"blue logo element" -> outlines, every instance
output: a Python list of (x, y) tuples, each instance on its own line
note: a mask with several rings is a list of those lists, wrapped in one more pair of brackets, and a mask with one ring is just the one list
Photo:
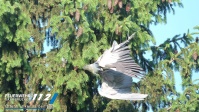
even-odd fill
[(58, 95), (58, 93), (55, 93), (52, 98), (49, 104), (53, 104), (55, 100)]

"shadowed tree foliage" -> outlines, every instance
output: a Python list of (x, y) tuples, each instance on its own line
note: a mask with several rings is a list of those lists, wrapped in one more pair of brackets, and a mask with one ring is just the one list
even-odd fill
[[(198, 38), (194, 39), (193, 35), (198, 33), (189, 33), (189, 31), (182, 36), (177, 35), (172, 38), (168, 39), (163, 43), (159, 45), (155, 45), (155, 40), (152, 33), (148, 27), (152, 24), (166, 23), (166, 14), (171, 11), (174, 12), (173, 6), (183, 6), (179, 0), (94, 0), (35, 0), (0, 0), (0, 80), (0, 110), (5, 111), (5, 105), (47, 105), (50, 101), (42, 101), (45, 97), (40, 100), (30, 101), (5, 101), (5, 94), (31, 94), (32, 98), (34, 94), (49, 94), (60, 93), (52, 106), (55, 108), (51, 111), (66, 111), (71, 112), (82, 111), (80, 112), (88, 111), (107, 112), (111, 111), (116, 112), (120, 111), (124, 112), (133, 111), (147, 111), (151, 106), (154, 111), (190, 111), (197, 112), (199, 103), (199, 85), (195, 82), (191, 80), (192, 73), (199, 70), (199, 60), (198, 56), (199, 52)], [(108, 48), (109, 48), (114, 40), (120, 43), (126, 40), (128, 36), (135, 32), (137, 33), (130, 43), (132, 58), (145, 70), (147, 74), (145, 79), (137, 83), (133, 83), (132, 92), (138, 92), (150, 95), (143, 101), (132, 101), (112, 100), (102, 97), (98, 93), (98, 87), (100, 84), (100, 77), (97, 77), (89, 72), (83, 70), (82, 67), (87, 64), (92, 63)], [(174, 71), (179, 71), (182, 78), (183, 94), (177, 93), (175, 87)], [(148, 51), (152, 52), (152, 60), (148, 60), (144, 56)], [(47, 48), (44, 43), (53, 48), (48, 53), (44, 52)], [(61, 57), (66, 59), (67, 63), (63, 64)], [(199, 29), (198, 25), (193, 29)]]

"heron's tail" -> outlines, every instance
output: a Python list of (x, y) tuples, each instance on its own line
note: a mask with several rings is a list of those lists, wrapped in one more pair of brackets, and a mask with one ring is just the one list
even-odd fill
[(127, 100), (144, 100), (144, 97), (145, 99), (148, 95), (147, 94), (133, 93), (120, 93), (110, 94), (104, 93), (101, 91), (99, 91), (99, 94), (102, 96), (112, 99)]
[(120, 99), (123, 100), (144, 100), (144, 98), (145, 98), (149, 95), (145, 94), (133, 93), (129, 94), (120, 94)]

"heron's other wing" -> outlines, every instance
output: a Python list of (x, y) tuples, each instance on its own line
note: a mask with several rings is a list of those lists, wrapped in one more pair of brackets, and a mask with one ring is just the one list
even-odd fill
[[(113, 48), (114, 49), (112, 50), (116, 50), (120, 48), (125, 46), (125, 45), (129, 43), (129, 41), (133, 38), (136, 33), (137, 32), (133, 33), (129, 38), (128, 36), (128, 40), (127, 40), (122, 43), (121, 43)], [(113, 47), (113, 45), (111, 46)]]
[(113, 51), (117, 50), (123, 47), (132, 39), (135, 34), (134, 32), (130, 37), (127, 38), (129, 39), (124, 42), (119, 44), (114, 40), (111, 48), (106, 50), (98, 59), (97, 62), (99, 63), (100, 61), (101, 66), (104, 67), (105, 67), (106, 64), (114, 63), (118, 60), (114, 59), (112, 59), (112, 57), (110, 55), (112, 52)]
[(112, 99), (129, 100), (143, 100), (143, 99), (148, 96), (146, 94), (132, 93), (131, 92), (132, 83), (132, 79), (131, 77), (119, 72), (109, 69), (104, 71), (103, 71), (101, 75), (102, 79), (102, 85), (100, 91), (99, 89), (99, 94), (102, 96)]
[(98, 59), (97, 62), (99, 65), (99, 66), (103, 68), (104, 67), (106, 67), (106, 65), (114, 63), (118, 62), (117, 61), (117, 59), (116, 58), (112, 58), (112, 51), (111, 53), (112, 46), (111, 48), (106, 50)]
[(117, 71), (125, 74), (135, 78), (139, 79), (143, 78), (145, 73), (143, 69), (136, 63), (134, 61), (130, 55), (130, 51), (128, 46), (123, 46), (125, 47), (122, 47), (116, 50), (112, 51), (111, 56), (109, 56), (113, 59), (118, 60), (114, 63), (110, 63), (105, 65), (105, 67), (112, 68), (116, 68)]
[(104, 52), (98, 59), (97, 61), (100, 67), (115, 68), (116, 68), (117, 71), (130, 76), (136, 78), (140, 79), (145, 76), (142, 74), (146, 74), (145, 73), (141, 67), (132, 60), (132, 58), (129, 53), (130, 53), (129, 47), (128, 46), (124, 46), (127, 44), (134, 34), (128, 40), (118, 45), (116, 41), (114, 41), (112, 47)]

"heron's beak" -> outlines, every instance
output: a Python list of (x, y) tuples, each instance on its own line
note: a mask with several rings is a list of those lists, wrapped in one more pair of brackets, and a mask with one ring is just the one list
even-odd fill
[(89, 67), (90, 69), (90, 65), (86, 65), (82, 68), (85, 70), (90, 70)]

